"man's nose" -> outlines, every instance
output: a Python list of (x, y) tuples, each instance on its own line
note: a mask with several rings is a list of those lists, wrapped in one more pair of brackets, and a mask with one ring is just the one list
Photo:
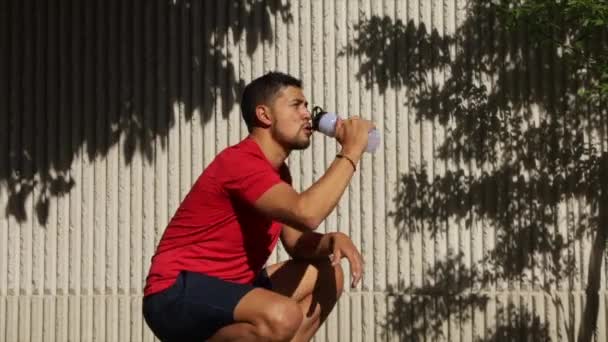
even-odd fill
[(312, 119), (312, 115), (310, 111), (310, 109), (309, 111), (307, 107), (306, 109), (305, 107), (304, 112), (305, 119), (310, 120)]

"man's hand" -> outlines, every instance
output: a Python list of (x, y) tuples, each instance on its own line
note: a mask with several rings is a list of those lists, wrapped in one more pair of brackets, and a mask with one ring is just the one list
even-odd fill
[(363, 119), (356, 116), (345, 119), (341, 119), (337, 121), (336, 132), (336, 139), (342, 147), (342, 153), (347, 155), (354, 160), (359, 160), (367, 145), (368, 141), (369, 131), (376, 127), (371, 121)]
[(332, 265), (337, 265), (342, 258), (347, 258), (350, 264), (352, 280), (351, 286), (354, 288), (361, 279), (363, 271), (363, 263), (362, 256), (348, 236), (339, 232), (332, 232), (324, 234), (313, 232), (305, 232), (284, 224), (281, 235), (281, 240), (284, 247), (291, 257), (295, 259), (311, 259), (326, 258), (331, 255)]
[(359, 281), (361, 280), (363, 271), (363, 261), (362, 256), (348, 236), (339, 232), (329, 233), (331, 236), (332, 260), (332, 265), (337, 265), (342, 258), (346, 257), (350, 264), (352, 282), (351, 285), (352, 288), (356, 287)]

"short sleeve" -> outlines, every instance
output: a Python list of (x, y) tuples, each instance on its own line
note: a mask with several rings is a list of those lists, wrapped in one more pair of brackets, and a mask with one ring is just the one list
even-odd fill
[(284, 182), (279, 173), (265, 160), (256, 155), (245, 153), (239, 153), (231, 158), (223, 161), (222, 182), (224, 188), (231, 196), (235, 196), (246, 201), (248, 203), (252, 204), (268, 190), (275, 185)]

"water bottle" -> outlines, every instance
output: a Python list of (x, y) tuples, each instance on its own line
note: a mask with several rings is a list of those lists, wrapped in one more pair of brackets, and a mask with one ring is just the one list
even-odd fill
[[(312, 124), (314, 130), (318, 131), (330, 137), (335, 137), (335, 131), (337, 122), (339, 117), (336, 113), (324, 111), (320, 106), (314, 107), (312, 112), (313, 116), (313, 120)], [(378, 146), (380, 142), (380, 135), (377, 129), (372, 129), (368, 135), (368, 142), (365, 151), (367, 152), (374, 153)]]

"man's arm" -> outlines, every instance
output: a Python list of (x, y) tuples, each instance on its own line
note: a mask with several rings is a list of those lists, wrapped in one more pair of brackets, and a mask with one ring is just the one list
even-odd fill
[(332, 252), (331, 239), (331, 233), (323, 234), (312, 231), (303, 231), (287, 225), (284, 225), (281, 232), (281, 241), (285, 249), (293, 259), (317, 259), (329, 256)]
[(285, 183), (280, 183), (273, 186), (262, 195), (254, 204), (256, 208), (269, 217), (298, 229), (306, 231), (315, 230), (335, 207), (346, 188), (354, 172), (349, 162), (341, 159), (336, 159), (323, 176), (308, 189), (299, 194), (289, 185)]
[(355, 170), (348, 159), (356, 164), (359, 160), (367, 142), (368, 131), (374, 126), (369, 121), (358, 119), (349, 119), (341, 122), (338, 131), (337, 139), (343, 144), (342, 153), (348, 158), (341, 158), (334, 160), (323, 176), (305, 191), (299, 194), (288, 184), (282, 183), (275, 185), (265, 192), (254, 204), (257, 209), (271, 218), (301, 230), (315, 230), (335, 207), (350, 181)]
[(286, 250), (293, 259), (318, 259), (332, 255), (332, 264), (337, 265), (343, 257), (346, 257), (350, 263), (352, 280), (351, 286), (355, 287), (362, 277), (363, 267), (363, 260), (361, 255), (348, 236), (339, 232), (332, 232), (324, 234), (311, 231), (301, 231), (290, 226), (284, 225), (281, 234), (281, 240)]

